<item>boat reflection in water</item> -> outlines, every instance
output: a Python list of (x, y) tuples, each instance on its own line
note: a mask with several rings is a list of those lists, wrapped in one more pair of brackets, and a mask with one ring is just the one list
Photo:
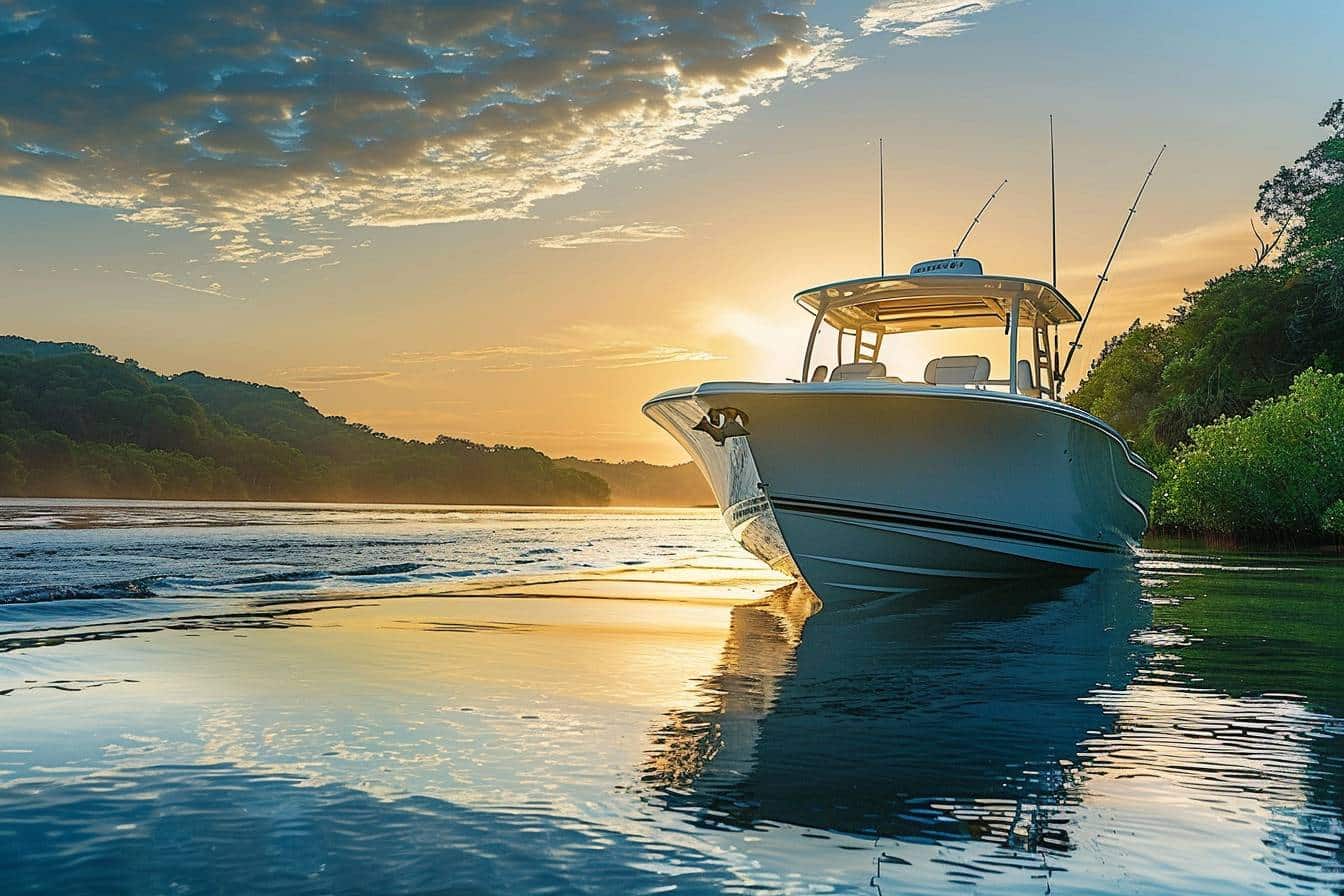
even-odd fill
[(1076, 781), (1079, 744), (1110, 725), (1110, 717), (1091, 694), (1128, 685), (1147, 650), (1132, 637), (1151, 622), (1152, 608), (1141, 599), (1137, 575), (1131, 570), (1096, 573), (1081, 583), (1013, 583), (975, 590), (931, 591), (813, 615), (820, 604), (801, 585), (779, 590), (762, 602), (736, 608), (720, 667), (700, 685), (707, 700), (703, 710), (673, 714), (656, 737), (644, 779), (670, 808), (686, 811), (699, 825), (750, 828), (775, 823), (883, 839), (928, 843), (975, 839), (1001, 845), (1016, 854), (1069, 851), (1068, 807)]

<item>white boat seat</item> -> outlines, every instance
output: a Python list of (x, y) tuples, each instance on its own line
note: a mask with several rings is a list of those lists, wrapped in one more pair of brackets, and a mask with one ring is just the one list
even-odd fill
[(881, 362), (852, 362), (837, 365), (830, 376), (830, 382), (873, 379), (881, 379), (886, 377), (887, 372), (886, 365)]
[(946, 356), (933, 359), (925, 366), (924, 379), (928, 385), (964, 385), (986, 382), (990, 377), (990, 360), (985, 356), (967, 355), (965, 356)]
[(1039, 399), (1042, 394), (1041, 389), (1034, 384), (1033, 377), (1033, 368), (1031, 362), (1025, 359), (1020, 359), (1017, 363), (1017, 379), (1016, 386), (1018, 393)]

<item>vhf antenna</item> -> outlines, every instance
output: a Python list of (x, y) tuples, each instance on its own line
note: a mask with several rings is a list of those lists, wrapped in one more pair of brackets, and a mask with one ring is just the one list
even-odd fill
[(1055, 152), (1053, 126), (1053, 116), (1052, 113), (1049, 117), (1049, 139), (1050, 145), (1051, 227), (1052, 271), (1051, 286), (1057, 286), (1057, 241), (1056, 218), (1056, 190), (1055, 167)]
[(989, 206), (998, 193), (1008, 181), (1004, 179), (989, 196), (984, 204), (976, 215), (952, 254), (954, 258), (958, 257), (963, 246), (976, 224), (978, 224), (981, 216)]
[(1127, 228), (1135, 213), (1144, 191), (1168, 145), (1163, 144), (1143, 182), (1123, 224), (1103, 272), (1099, 275), (1097, 284), (1074, 340), (1070, 344), (1070, 349), (1059, 375), (1059, 382), (1063, 382), (1072, 359), (1081, 341), (1081, 337), (1095, 305), (1099, 292), (1106, 281), (1108, 273)]
[[(1052, 287), (1058, 288), (1056, 204), (1055, 148), (1053, 126), (1053, 113), (1049, 117), (1050, 173), (1051, 242), (1052, 262), (1052, 274), (1051, 283)], [(1059, 323), (1054, 326), (1053, 369), (1058, 376), (1053, 385), (1053, 397), (1058, 397), (1058, 389), (1063, 377), (1058, 377), (1060, 366), (1059, 333)]]
[(884, 190), (884, 172), (883, 141), (880, 137), (879, 142), (879, 242), (880, 264), (880, 276), (885, 276), (885, 213)]

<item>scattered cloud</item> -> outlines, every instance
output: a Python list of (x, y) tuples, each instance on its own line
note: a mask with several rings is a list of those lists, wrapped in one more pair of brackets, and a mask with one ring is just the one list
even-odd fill
[(690, 5), (679, 0), (521, 0), (476, 4), (441, 2), (370, 3), (354, 0), (238, 4), (221, 0), (111, 4), (53, 0), (15, 0), (0, 7), (0, 81), (0, 194), (117, 209), (125, 222), (204, 233), (218, 258), (244, 263), (320, 259), (331, 253), (343, 226), (392, 226), (528, 217), (538, 201), (574, 192), (606, 170), (668, 158), (786, 84), (805, 84), (855, 67), (841, 33), (808, 20), (805, 0), (711, 0)]
[(397, 375), (396, 371), (379, 370), (347, 365), (319, 365), (276, 372), (277, 378), (289, 385), (297, 387), (311, 387), (386, 380)]
[[(1181, 301), (1184, 291), (1201, 288), (1207, 280), (1237, 266), (1253, 263), (1255, 243), (1248, 215), (1235, 215), (1177, 232), (1125, 241), (1109, 273), (1070, 374), (1071, 383), (1086, 373), (1086, 365), (1079, 362), (1094, 357), (1106, 340), (1121, 331), (1137, 318), (1149, 323), (1161, 322)], [(1110, 245), (1100, 249), (1091, 266), (1069, 266), (1060, 270), (1061, 284), (1081, 311), (1085, 311)]]
[(334, 250), (333, 246), (308, 243), (296, 246), (281, 256), (280, 263), (289, 263), (301, 261), (311, 261), (321, 259), (331, 255)]
[(658, 240), (684, 238), (685, 230), (679, 226), (642, 222), (627, 224), (608, 225), (582, 232), (549, 236), (536, 239), (531, 242), (534, 246), (550, 249), (568, 249), (591, 245), (615, 243), (640, 243)]
[[(1209, 278), (1238, 265), (1248, 265), (1253, 262), (1255, 243), (1249, 214), (1245, 216), (1232, 216), (1206, 223), (1181, 231), (1137, 239), (1122, 246), (1110, 271), (1104, 295), (1133, 294), (1147, 298), (1144, 310), (1150, 314), (1160, 307), (1163, 311), (1178, 302), (1184, 289), (1198, 289)], [(1067, 267), (1061, 271), (1062, 279), (1087, 282), (1089, 294), (1106, 259), (1100, 255), (1091, 266), (1080, 265)]]
[[(131, 270), (123, 270), (124, 274), (138, 280), (172, 288), (237, 301), (247, 301), (246, 297), (236, 295), (226, 292), (221, 283), (212, 281), (201, 285), (189, 283), (179, 277), (167, 272), (158, 271), (146, 274)], [(210, 280), (207, 276), (201, 280)]]
[(478, 369), (485, 372), (521, 372), (538, 368), (569, 368), (614, 369), (642, 367), (662, 364), (724, 360), (723, 356), (711, 352), (645, 340), (615, 337), (605, 328), (575, 326), (550, 339), (529, 343), (489, 346), (440, 352), (406, 352), (392, 355), (391, 362), (402, 365), (451, 363), (478, 365)]
[(588, 212), (569, 216), (564, 219), (568, 222), (577, 223), (595, 223), (608, 217), (613, 213), (607, 209), (595, 209)]
[(971, 27), (973, 17), (1012, 0), (894, 0), (872, 5), (857, 22), (863, 34), (887, 33), (892, 35), (892, 45), (909, 45), (924, 39), (951, 37)]

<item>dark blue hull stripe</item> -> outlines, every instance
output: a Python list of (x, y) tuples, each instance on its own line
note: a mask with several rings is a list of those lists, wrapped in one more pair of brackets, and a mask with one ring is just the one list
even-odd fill
[(1076, 550), (1106, 553), (1123, 553), (1128, 551), (1125, 547), (984, 521), (890, 508), (833, 503), (812, 498), (798, 498), (782, 496), (770, 496), (770, 502), (776, 511), (786, 511), (857, 520), (890, 523), (952, 533), (985, 536)]

